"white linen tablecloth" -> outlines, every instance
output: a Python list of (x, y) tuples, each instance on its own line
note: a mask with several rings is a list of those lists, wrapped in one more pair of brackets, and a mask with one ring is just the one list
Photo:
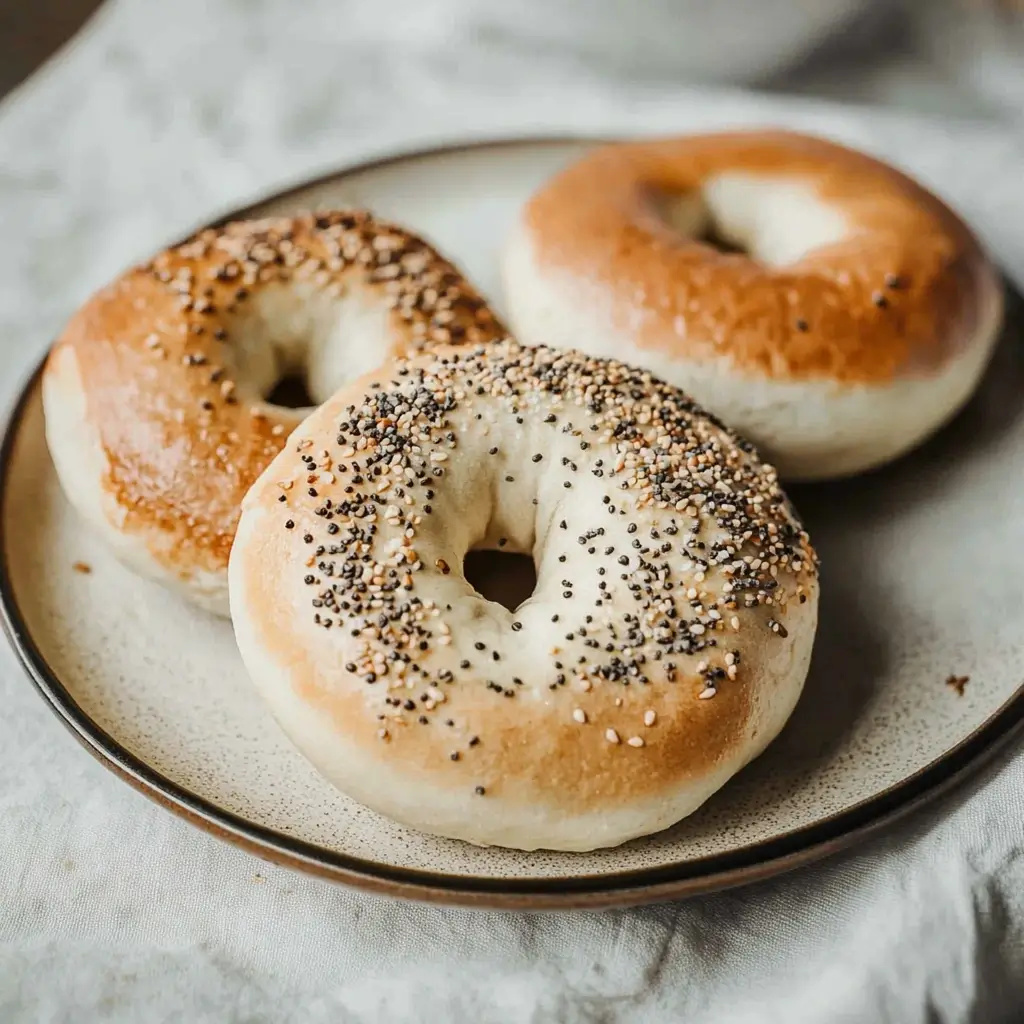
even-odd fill
[[(264, 863), (186, 825), (122, 784), (79, 749), (35, 692), (5, 644), (0, 659), (0, 1022), (513, 1022), (968, 1022), (1019, 1020), (1024, 997), (1024, 757), (1010, 755), (945, 801), (850, 854), (744, 890), (641, 910), (537, 915), (449, 910), (378, 899)], [(911, 121), (858, 110), (751, 97), (626, 86), (542, 54), (527, 62), (499, 49), (405, 56), (373, 46), (367, 18), (347, 22), (339, 4), (182, 0), (163, 4), (126, 0), (110, 7), (73, 48), (0, 107), (0, 397), (7, 399), (67, 316), (88, 293), (127, 263), (249, 195), (353, 159), (424, 141), (540, 130), (644, 131), (770, 120), (835, 133), (875, 150), (893, 151), (966, 210), (1011, 274), (1024, 281), (1024, 142), (995, 128)], [(952, 138), (962, 150), (955, 174), (931, 180), (932, 155)]]

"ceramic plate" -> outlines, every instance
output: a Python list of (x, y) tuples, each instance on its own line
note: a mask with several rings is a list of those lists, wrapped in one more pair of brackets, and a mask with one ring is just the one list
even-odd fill
[[(87, 747), (128, 780), (192, 821), (267, 856), (373, 890), (428, 899), (484, 905), (546, 907), (621, 904), (665, 898), (762, 878), (847, 845), (943, 789), (990, 753), (1024, 717), (1024, 656), (1018, 619), (1024, 600), (1024, 414), (1024, 366), (1014, 307), (992, 371), (968, 409), (926, 447), (887, 469), (846, 483), (801, 487), (792, 492), (824, 562), (821, 625), (805, 694), (785, 731), (767, 752), (692, 817), (661, 835), (585, 855), (480, 849), (411, 832), (355, 805), (322, 781), (279, 731), (247, 683), (228, 623), (210, 618), (122, 568), (78, 521), (61, 495), (45, 446), (37, 376), (28, 384), (13, 414), (2, 450), (2, 601), (10, 635), (41, 692)], [(285, 212), (342, 204), (365, 205), (422, 231), (461, 262), (486, 292), (498, 296), (497, 251), (519, 205), (540, 181), (587, 144), (549, 141), (494, 144), (420, 153), (339, 173), (241, 212)]]

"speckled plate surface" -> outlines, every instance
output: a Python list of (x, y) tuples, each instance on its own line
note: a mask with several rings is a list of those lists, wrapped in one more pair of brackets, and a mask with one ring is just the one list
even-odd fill
[[(849, 844), (944, 789), (994, 750), (1024, 718), (1024, 653), (1019, 620), (1024, 601), (1024, 355), (1015, 303), (993, 368), (968, 410), (923, 449), (885, 470), (848, 482), (791, 491), (824, 560), (821, 623), (806, 691), (788, 727), (768, 752), (689, 819), (665, 833), (612, 850), (583, 854), (524, 853), (475, 847), (413, 833), (357, 806), (323, 782), (282, 735), (247, 683), (228, 623), (213, 619), (123, 569), (81, 525), (60, 492), (46, 449), (37, 377), (29, 382), (11, 418), (2, 453), (2, 570), (0, 590), (8, 632), (42, 693), (86, 745), (122, 776), (196, 823), (268, 856), (374, 890), (434, 900), (501, 906), (595, 906), (660, 899), (766, 877)], [(280, 212), (342, 204), (366, 205), (423, 232), (464, 265), (486, 292), (498, 295), (496, 254), (518, 205), (541, 180), (586, 144), (548, 141), (493, 144), (405, 156), (335, 175), (242, 212)], [(948, 685), (949, 677), (970, 677), (964, 686)]]

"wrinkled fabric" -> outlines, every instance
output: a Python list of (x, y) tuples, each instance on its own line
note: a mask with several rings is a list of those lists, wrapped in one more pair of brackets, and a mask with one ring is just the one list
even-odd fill
[[(746, 889), (644, 909), (531, 915), (427, 907), (372, 897), (270, 865), (197, 831), (128, 788), (86, 755), (48, 710), (5, 645), (0, 665), (0, 1022), (438, 1022), (603, 1024), (660, 1022), (987, 1022), (1020, 1019), (1024, 991), (1024, 758), (1011, 751), (949, 796), (850, 853)], [(0, 106), (0, 387), (6, 400), (76, 304), (127, 263), (246, 198), (348, 161), (426, 142), (529, 132), (649, 132), (771, 121), (826, 132), (892, 157), (918, 173), (968, 214), (1012, 277), (1024, 281), (1024, 141), (995, 128), (885, 116), (875, 112), (749, 96), (629, 86), (542, 53), (528, 61), (500, 48), (408, 59), (372, 44), (375, 22), (365, 14), (346, 22), (347, 4), (180, 0), (160, 6), (138, 1), (113, 4), (67, 54)]]

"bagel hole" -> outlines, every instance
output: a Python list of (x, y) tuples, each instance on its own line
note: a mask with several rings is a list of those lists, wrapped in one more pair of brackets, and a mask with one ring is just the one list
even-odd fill
[(266, 396), (266, 402), (287, 408), (300, 409), (312, 407), (318, 404), (309, 393), (304, 375), (297, 373), (290, 373), (280, 378)]
[(724, 254), (734, 254), (750, 257), (751, 251), (738, 243), (731, 241), (721, 234), (718, 224), (713, 219), (709, 217), (701, 232), (697, 235), (696, 240), (701, 243), (712, 247)]
[(473, 550), (466, 554), (463, 569), (465, 578), (481, 596), (500, 605), (513, 612), (533, 595), (537, 580), (533, 559), (527, 554), (490, 550)]
[(741, 172), (722, 172), (706, 178), (698, 191), (675, 191), (664, 187), (652, 192), (650, 197), (656, 214), (668, 229), (729, 255), (741, 255), (765, 268), (785, 267), (820, 249), (826, 249), (850, 237), (851, 227), (841, 206), (834, 200), (820, 196), (816, 182), (809, 178)]
[(674, 232), (685, 238), (711, 247), (724, 254), (741, 255), (751, 258), (754, 254), (738, 238), (728, 236), (723, 226), (715, 216), (713, 210), (700, 194), (689, 193), (675, 194), (665, 191), (654, 194), (651, 198), (659, 219)]

